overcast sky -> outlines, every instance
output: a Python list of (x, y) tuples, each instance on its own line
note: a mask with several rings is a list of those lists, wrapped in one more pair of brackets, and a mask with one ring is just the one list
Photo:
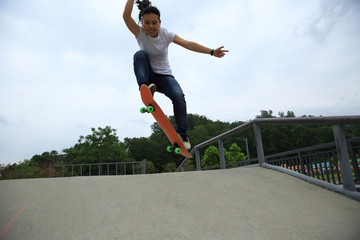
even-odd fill
[[(153, 0), (153, 4), (161, 10), (162, 26), (184, 38), (212, 48), (224, 45), (230, 51), (224, 58), (220, 59), (188, 51), (174, 44), (170, 44), (169, 59), (173, 72), (185, 92), (189, 113), (204, 115), (213, 120), (232, 122), (252, 120), (262, 110), (273, 110), (275, 115), (280, 111), (294, 111), (296, 116), (307, 115), (325, 116), (360, 115), (360, 0), (185, 0), (179, 1)], [(91, 134), (91, 128), (110, 126), (116, 129), (121, 141), (126, 137), (148, 137), (151, 133), (150, 125), (155, 121), (150, 115), (142, 115), (139, 111), (142, 104), (133, 71), (132, 58), (138, 47), (136, 40), (126, 27), (122, 19), (122, 13), (126, 0), (0, 0), (0, 164), (19, 162), (46, 151), (55, 150), (59, 152), (74, 145), (81, 135)], [(166, 114), (173, 115), (171, 102), (164, 96), (156, 93), (155, 97)], [(133, 16), (137, 19), (138, 11), (134, 8)]]

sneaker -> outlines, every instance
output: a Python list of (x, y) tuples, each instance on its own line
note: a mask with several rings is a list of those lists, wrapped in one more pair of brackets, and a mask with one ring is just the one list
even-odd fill
[(150, 84), (148, 87), (152, 95), (153, 97), (156, 90), (156, 85), (154, 84)]
[(184, 145), (187, 150), (190, 150), (191, 149), (191, 145), (188, 137), (186, 134), (182, 135), (178, 134)]

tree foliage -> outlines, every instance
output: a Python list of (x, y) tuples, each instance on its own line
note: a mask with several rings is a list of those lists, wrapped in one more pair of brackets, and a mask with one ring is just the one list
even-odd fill
[(80, 136), (77, 144), (73, 147), (62, 150), (65, 154), (64, 158), (66, 162), (75, 164), (84, 163), (105, 163), (118, 162), (122, 161), (126, 158), (125, 145), (124, 143), (120, 142), (116, 134), (116, 129), (114, 129), (109, 126), (103, 128), (99, 127), (96, 131), (95, 127), (91, 129), (92, 133), (86, 136)]
[[(220, 165), (220, 154), (218, 148), (214, 146), (211, 146), (206, 149), (204, 156), (201, 160), (201, 166), (204, 168), (216, 166)], [(242, 152), (240, 147), (235, 143), (233, 143), (228, 150), (225, 147), (224, 150), (225, 164), (239, 162), (245, 160), (245, 154)]]

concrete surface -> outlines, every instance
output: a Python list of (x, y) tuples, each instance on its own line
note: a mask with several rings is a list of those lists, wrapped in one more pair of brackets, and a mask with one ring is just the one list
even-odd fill
[(85, 240), (100, 239), (230, 239), (272, 239), (276, 240), (287, 239), (356, 239), (360, 239), (360, 203), (354, 200), (282, 173), (259, 167), (238, 169), (180, 173), (129, 176), (89, 177), (0, 181), (0, 239), (32, 239), (36, 240), (65, 239)]

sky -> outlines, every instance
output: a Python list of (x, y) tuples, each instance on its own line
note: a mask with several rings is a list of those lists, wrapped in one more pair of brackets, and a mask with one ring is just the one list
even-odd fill
[[(189, 51), (175, 44), (171, 44), (169, 50), (169, 60), (174, 75), (182, 87), (185, 94), (188, 113), (204, 115), (210, 119), (228, 122), (253, 120), (263, 110), (271, 110), (275, 113), (293, 111), (297, 117), (303, 115), (327, 116), (360, 115), (360, 0), (212, 0), (184, 0), (179, 2), (166, 0), (152, 0), (153, 4), (161, 10), (161, 25), (185, 39), (194, 41), (210, 48), (224, 47), (230, 52), (222, 59)], [(152, 116), (139, 114), (142, 103), (133, 71), (133, 55), (139, 48), (135, 39), (121, 19), (126, 0), (0, 0), (0, 164), (17, 163), (42, 152), (55, 150), (61, 153), (63, 149), (74, 146), (81, 135), (85, 136), (91, 133), (91, 128), (110, 126), (117, 130), (117, 135), (121, 141), (127, 137), (147, 137), (151, 134)], [(156, 94), (155, 99), (167, 115), (173, 115), (171, 101), (161, 94)], [(134, 6), (133, 17), (138, 21), (138, 10)]]

